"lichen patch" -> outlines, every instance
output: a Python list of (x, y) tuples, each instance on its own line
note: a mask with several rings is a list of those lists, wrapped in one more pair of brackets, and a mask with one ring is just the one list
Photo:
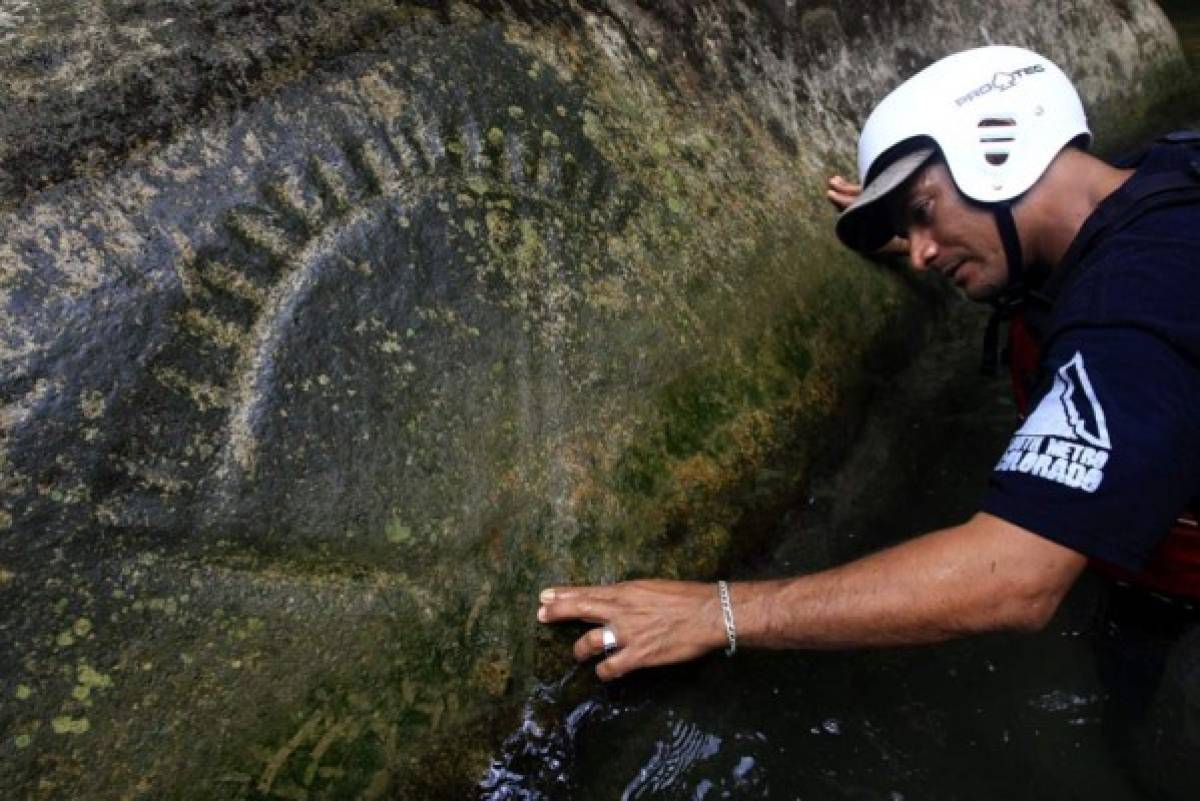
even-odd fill
[(90, 722), (87, 717), (77, 718), (67, 715), (61, 715), (52, 719), (51, 726), (55, 734), (62, 735), (82, 735), (87, 733), (90, 729)]

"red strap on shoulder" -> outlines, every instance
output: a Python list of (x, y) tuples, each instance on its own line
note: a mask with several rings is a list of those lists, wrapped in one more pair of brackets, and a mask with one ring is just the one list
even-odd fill
[(1007, 352), (1013, 396), (1019, 413), (1023, 419), (1031, 412), (1032, 394), (1037, 377), (1040, 359), (1040, 350), (1023, 314), (1017, 310), (1009, 320)]

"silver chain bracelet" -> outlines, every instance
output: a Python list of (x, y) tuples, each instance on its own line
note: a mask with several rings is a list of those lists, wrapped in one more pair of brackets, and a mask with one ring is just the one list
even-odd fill
[(723, 616), (726, 636), (729, 644), (725, 652), (726, 656), (733, 656), (737, 648), (737, 635), (728, 583), (721, 579), (718, 583), (718, 590)]

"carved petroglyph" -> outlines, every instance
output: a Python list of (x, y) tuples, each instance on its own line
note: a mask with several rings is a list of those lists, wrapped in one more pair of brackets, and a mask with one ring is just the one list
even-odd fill
[[(340, 281), (363, 287), (357, 325), (339, 321), (346, 329), (386, 328), (380, 349), (399, 358), (397, 386), (404, 388), (427, 359), (411, 341), (414, 327), (436, 325), (463, 342), (481, 333), (463, 305), (464, 287), (489, 304), (524, 315), (525, 330), (549, 343), (563, 336), (566, 317), (583, 301), (578, 279), (567, 275), (566, 259), (578, 259), (582, 278), (601, 280), (607, 236), (620, 230), (636, 207), (635, 193), (617, 181), (599, 159), (571, 152), (586, 143), (578, 113), (569, 114), (561, 102), (530, 110), (512, 103), (495, 107), (462, 99), (441, 107), (410, 94), (410, 88), (384, 70), (359, 80), (358, 94), (373, 105), (340, 119), (337, 146), (317, 149), (299, 165), (276, 171), (260, 182), (255, 200), (224, 212), (214, 242), (180, 247), (182, 301), (173, 313), (175, 333), (149, 371), (156, 388), (146, 388), (145, 437), (126, 440), (112, 459), (140, 492), (164, 496), (152, 505), (157, 514), (185, 514), (191, 495), (255, 478), (266, 426), (292, 413), (284, 396), (297, 389), (282, 367), (313, 337), (303, 329), (316, 320), (307, 309), (317, 288)], [(404, 296), (373, 308), (386, 282), (405, 286)], [(109, 498), (104, 505), (121, 521), (121, 498)], [(142, 494), (127, 506), (144, 509), (149, 500)], [(315, 376), (320, 389), (328, 387), (328, 375)], [(346, 374), (343, 383), (362, 379)]]

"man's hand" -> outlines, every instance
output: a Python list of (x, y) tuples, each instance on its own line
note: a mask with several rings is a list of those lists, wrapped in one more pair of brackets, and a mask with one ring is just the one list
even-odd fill
[(716, 585), (690, 582), (643, 580), (602, 586), (550, 588), (541, 592), (538, 620), (543, 623), (577, 619), (597, 624), (574, 644), (574, 656), (582, 662), (603, 654), (602, 632), (605, 625), (616, 635), (616, 651), (596, 665), (597, 675), (606, 682), (638, 669), (687, 661), (725, 645), (724, 624)]
[(827, 197), (837, 210), (841, 212), (855, 200), (862, 192), (861, 186), (851, 182), (839, 175), (834, 175), (828, 180)]

